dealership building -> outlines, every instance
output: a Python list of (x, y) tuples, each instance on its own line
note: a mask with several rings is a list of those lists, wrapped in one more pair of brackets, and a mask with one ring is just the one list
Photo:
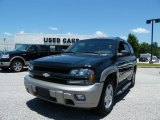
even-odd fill
[(15, 48), (15, 44), (14, 39), (6, 38), (0, 38), (0, 51), (6, 51), (13, 50)]
[(14, 49), (16, 45), (23, 44), (39, 44), (54, 45), (67, 46), (71, 45), (76, 42), (80, 40), (92, 38), (99, 37), (95, 35), (86, 35), (70, 34), (42, 34), (28, 33), (24, 33), (22, 34), (15, 34), (15, 36), (13, 40), (8, 40), (10, 39), (4, 38), (0, 39), (0, 51), (7, 51), (12, 50)]

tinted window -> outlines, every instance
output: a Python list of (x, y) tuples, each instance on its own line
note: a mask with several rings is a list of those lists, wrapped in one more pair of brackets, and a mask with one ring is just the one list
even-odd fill
[(121, 42), (119, 44), (118, 52), (122, 52), (120, 51), (125, 50), (128, 52), (131, 52), (129, 47), (127, 43)]
[(119, 45), (118, 50), (119, 54), (122, 50), (126, 50), (125, 49), (123, 42), (120, 42)]
[(130, 50), (128, 44), (124, 43), (125, 50), (129, 52), (130, 52)]
[(36, 45), (32, 45), (31, 47), (30, 45), (29, 52), (38, 52), (39, 50), (37, 46)]
[(41, 50), (41, 52), (48, 52), (49, 51), (49, 47), (48, 49), (49, 46), (40, 46)]
[(25, 45), (21, 44), (16, 46), (16, 50), (20, 51), (24, 51), (24, 52), (28, 50), (30, 46), (31, 45)]
[(50, 46), (50, 50), (51, 52), (55, 52), (55, 46)]
[(130, 48), (131, 53), (134, 54), (134, 52), (132, 46), (129, 44), (128, 44)]
[(64, 46), (60, 45), (62, 46), (56, 46), (55, 50), (58, 51), (63, 51), (67, 49), (68, 47), (69, 46)]
[(60, 46), (56, 46), (55, 50), (58, 51), (62, 51), (62, 47)]

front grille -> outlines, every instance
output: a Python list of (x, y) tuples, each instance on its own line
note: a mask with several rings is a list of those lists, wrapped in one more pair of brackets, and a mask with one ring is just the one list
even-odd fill
[(40, 71), (49, 72), (58, 73), (65, 74), (69, 74), (70, 70), (66, 69), (59, 68), (49, 67), (38, 66), (34, 66), (34, 71)]
[[(58, 67), (60, 68), (56, 67), (48, 66), (40, 65), (42, 66), (34, 66), (34, 69), (31, 71), (29, 71), (31, 75), (31, 77), (32, 77), (39, 80), (44, 81), (55, 83), (63, 84), (67, 84), (67, 78), (68, 80), (70, 70), (63, 67)], [(47, 77), (44, 76), (45, 72), (46, 73), (50, 75)]]
[(37, 76), (35, 74), (33, 78), (43, 81), (54, 83), (65, 84), (67, 84), (67, 80), (54, 78), (46, 78), (41, 76)]

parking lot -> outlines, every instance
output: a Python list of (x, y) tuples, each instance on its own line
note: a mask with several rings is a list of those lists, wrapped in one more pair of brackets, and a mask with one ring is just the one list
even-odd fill
[(0, 120), (45, 120), (50, 119), (61, 120), (59, 119), (66, 120), (84, 120), (82, 119), (91, 120), (105, 119), (108, 120), (160, 120), (160, 68), (138, 68), (136, 78), (136, 84), (134, 88), (128, 90), (119, 96), (117, 96), (114, 107), (111, 113), (107, 116), (103, 117), (98, 115), (92, 110), (77, 109), (63, 106), (48, 102), (39, 99), (27, 93), (24, 86), (23, 81), (24, 83), (23, 77), (27, 74), (27, 70), (19, 73), (13, 73), (9, 71), (4, 72), (0, 70)]

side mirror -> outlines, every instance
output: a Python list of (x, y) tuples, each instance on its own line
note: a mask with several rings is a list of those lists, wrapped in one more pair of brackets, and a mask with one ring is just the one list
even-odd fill
[(129, 56), (130, 54), (131, 53), (125, 50), (121, 50), (120, 53), (117, 53), (117, 56), (121, 57), (124, 56)]

